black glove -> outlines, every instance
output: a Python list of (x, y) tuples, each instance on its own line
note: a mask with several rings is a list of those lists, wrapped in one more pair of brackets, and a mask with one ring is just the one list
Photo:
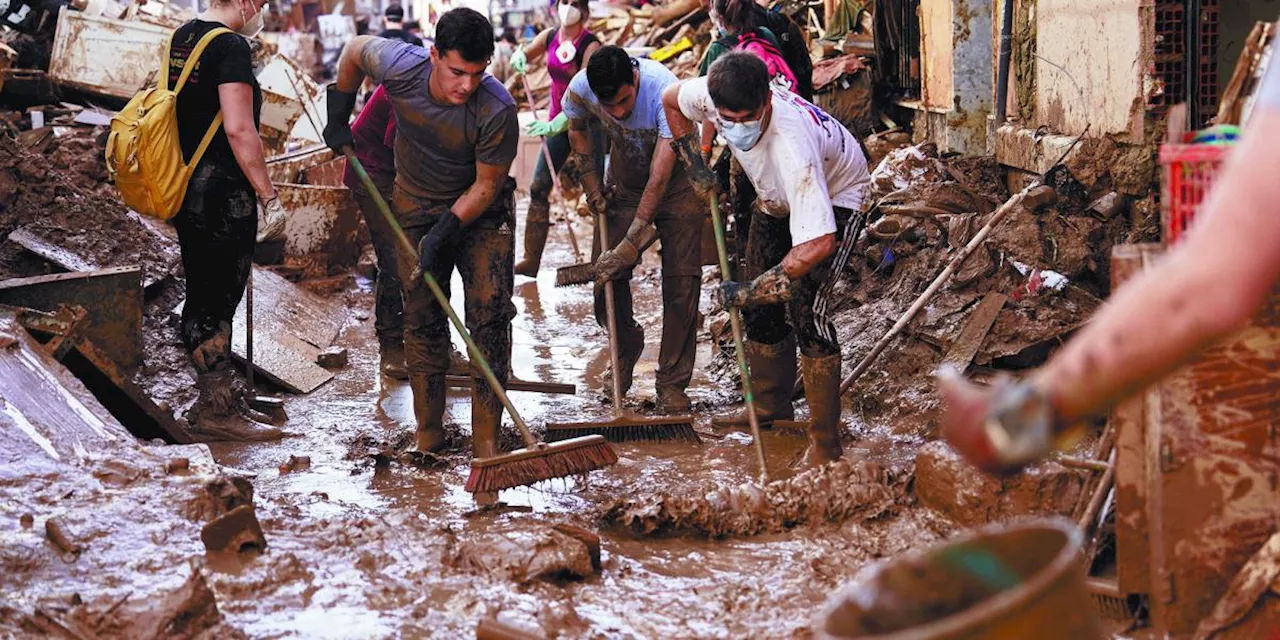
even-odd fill
[(327, 86), (326, 93), (326, 107), (328, 119), (322, 135), (327, 146), (340, 154), (344, 152), (344, 147), (354, 147), (354, 139), (350, 123), (350, 119), (356, 103), (356, 93), (340, 91), (334, 83)]
[(763, 273), (748, 283), (724, 281), (716, 291), (718, 303), (724, 308), (769, 304), (784, 302), (791, 299), (793, 283), (780, 264)]
[(741, 307), (745, 305), (752, 286), (751, 282), (723, 281), (716, 291), (716, 299), (720, 307), (727, 310), (731, 307)]
[(428, 233), (423, 236), (418, 245), (419, 269), (430, 271), (431, 266), (435, 264), (440, 247), (452, 237), (461, 226), (461, 221), (451, 210), (440, 213), (437, 220)]
[(693, 188), (703, 199), (708, 199), (717, 192), (716, 177), (707, 164), (700, 151), (696, 130), (673, 141), (673, 146), (679, 158), (686, 166), (686, 173)]

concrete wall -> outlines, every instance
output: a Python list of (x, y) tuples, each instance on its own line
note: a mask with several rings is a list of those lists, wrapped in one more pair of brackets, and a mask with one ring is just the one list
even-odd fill
[(1140, 0), (1039, 0), (1037, 8), (1037, 75), (1036, 122), (1030, 126), (1047, 125), (1055, 134), (1078, 135), (1090, 124), (1090, 135), (1127, 134), (1133, 142), (1141, 139), (1145, 105), (1143, 78), (1146, 64), (1142, 61), (1144, 24)]
[(989, 153), (988, 117), (993, 110), (994, 96), (992, 77), (994, 60), (990, 46), (992, 35), (992, 0), (922, 0), (920, 5), (923, 61), (921, 106), (917, 111), (915, 126), (917, 138), (932, 140), (943, 150), (975, 155)]

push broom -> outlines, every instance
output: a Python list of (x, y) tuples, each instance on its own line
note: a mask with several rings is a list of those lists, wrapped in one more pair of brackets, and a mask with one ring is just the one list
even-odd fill
[[(478, 368), (513, 420), (525, 443), (525, 448), (482, 459), (473, 459), (471, 471), (465, 486), (466, 491), (473, 493), (495, 492), (503, 489), (534, 484), (547, 479), (583, 474), (615, 464), (618, 457), (605, 439), (598, 435), (581, 437), (550, 444), (538, 442), (516, 409), (485, 359), (433, 276), (424, 269), (423, 276), (426, 284), (468, 347), (472, 364)], [(416, 249), (409, 240), (352, 150), (348, 147), (344, 149), (345, 156), (382, 214), (387, 220), (408, 255), (417, 257)]]
[[(576, 264), (557, 269), (555, 287), (588, 284), (594, 279), (594, 266), (592, 262), (584, 262), (572, 223), (568, 216), (571, 212), (561, 187), (557, 172), (544, 137), (540, 141), (540, 149), (545, 163), (552, 180), (557, 199), (566, 214), (565, 223), (569, 236)], [(531, 110), (536, 114), (536, 108), (527, 76), (522, 74), (521, 78), (525, 94)]]
[[(652, 418), (627, 415), (622, 406), (620, 363), (616, 313), (614, 298), (614, 283), (611, 279), (605, 285), (606, 310), (612, 371), (612, 399), (614, 419), (601, 422), (557, 423), (547, 423), (547, 439), (554, 440), (579, 437), (595, 434), (613, 442), (636, 441), (685, 441), (697, 443), (702, 442), (693, 428), (693, 416), (676, 416)], [(607, 223), (603, 212), (598, 212), (596, 218), (601, 247), (608, 246)]]
[[(761, 484), (768, 483), (768, 471), (758, 418), (756, 414), (752, 384), (744, 346), (744, 335), (742, 326), (740, 309), (734, 306), (729, 307), (731, 326), (749, 423), (757, 456)], [(713, 192), (710, 197), (710, 205), (722, 279), (729, 277), (730, 272), (723, 226), (718, 201), (718, 194)]]

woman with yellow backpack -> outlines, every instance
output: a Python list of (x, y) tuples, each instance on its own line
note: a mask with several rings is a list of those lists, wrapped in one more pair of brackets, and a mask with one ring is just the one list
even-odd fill
[[(109, 167), (126, 204), (143, 213), (171, 220), (178, 234), (187, 287), (180, 332), (197, 374), (198, 399), (186, 414), (193, 436), (200, 440), (266, 440), (281, 437), (281, 431), (247, 406), (244, 389), (231, 367), (231, 321), (245, 290), (256, 242), (283, 233), (284, 213), (268, 174), (258, 127), (263, 96), (252, 69), (248, 41), (262, 30), (267, 9), (264, 0), (213, 0), (208, 10), (175, 30), (161, 67), (160, 86), (141, 93), (114, 119), (107, 151)], [(259, 230), (259, 206), (263, 212), (263, 228)]]

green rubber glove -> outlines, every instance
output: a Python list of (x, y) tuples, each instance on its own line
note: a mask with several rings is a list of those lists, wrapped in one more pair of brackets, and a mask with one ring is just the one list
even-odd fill
[(512, 54), (509, 60), (510, 68), (516, 73), (523, 76), (527, 70), (527, 58), (523, 48), (517, 48)]
[(561, 134), (568, 130), (568, 118), (566, 114), (562, 112), (554, 119), (549, 122), (537, 120), (530, 123), (526, 129), (527, 133), (532, 136), (552, 137)]

